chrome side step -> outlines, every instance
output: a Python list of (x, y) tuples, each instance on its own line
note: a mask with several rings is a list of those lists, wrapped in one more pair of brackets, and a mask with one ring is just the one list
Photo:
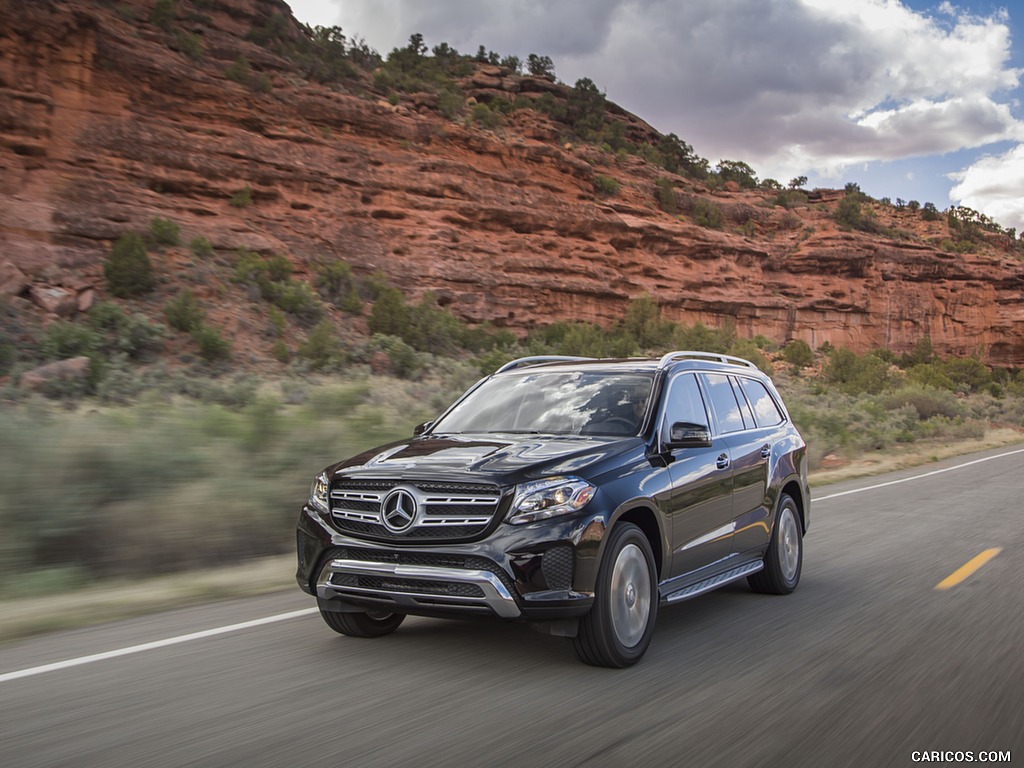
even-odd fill
[(674, 603), (689, 599), (705, 593), (729, 583), (740, 579), (762, 570), (764, 566), (763, 561), (756, 561), (741, 565), (712, 577), (672, 592), (662, 597), (662, 603)]

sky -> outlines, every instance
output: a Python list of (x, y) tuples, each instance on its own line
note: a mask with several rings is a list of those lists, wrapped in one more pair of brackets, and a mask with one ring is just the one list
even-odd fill
[(481, 44), (501, 55), (545, 54), (552, 59), (558, 79), (570, 85), (587, 76), (611, 99), (665, 133), (675, 133), (714, 165), (722, 159), (746, 161), (761, 179), (774, 178), (783, 184), (806, 175), (809, 187), (839, 187), (851, 181), (872, 197), (932, 202), (940, 209), (965, 204), (1024, 234), (1024, 7), (977, 0), (962, 3), (904, 0), (499, 0), (288, 0), (297, 19), (313, 25), (339, 25), (348, 37), (360, 37), (383, 55), (420, 32), (429, 48), (443, 41), (463, 53), (475, 53)]

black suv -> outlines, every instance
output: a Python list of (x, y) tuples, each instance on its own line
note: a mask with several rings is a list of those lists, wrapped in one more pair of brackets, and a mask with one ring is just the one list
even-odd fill
[(326, 624), (342, 634), (374, 638), (394, 631), (408, 614), (441, 617), (487, 616), (531, 622), (551, 634), (569, 637), (580, 660), (594, 665), (623, 667), (638, 661), (649, 645), (659, 605), (680, 602), (746, 576), (754, 591), (786, 595), (798, 585), (802, 565), (802, 540), (810, 519), (805, 446), (770, 379), (747, 360), (699, 352), (673, 352), (658, 360), (533, 357), (512, 361), (475, 385), (435, 421), (419, 426), (413, 439), (386, 445), (326, 468), (315, 480), (297, 525), (298, 585), (315, 597)]

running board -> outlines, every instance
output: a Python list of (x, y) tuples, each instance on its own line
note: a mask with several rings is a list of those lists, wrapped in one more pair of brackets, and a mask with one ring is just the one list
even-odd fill
[(740, 579), (762, 570), (764, 566), (763, 560), (742, 565), (705, 580), (672, 592), (662, 598), (662, 603), (674, 603), (695, 597), (715, 589), (726, 584)]

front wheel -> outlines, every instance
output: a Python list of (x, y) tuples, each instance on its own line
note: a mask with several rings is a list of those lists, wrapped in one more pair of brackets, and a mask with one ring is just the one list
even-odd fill
[(792, 593), (799, 581), (802, 569), (802, 528), (798, 511), (794, 501), (788, 494), (783, 494), (780, 498), (776, 517), (775, 528), (764, 559), (764, 569), (748, 577), (748, 583), (755, 592), (780, 595)]
[(405, 615), (383, 611), (371, 611), (363, 613), (348, 613), (329, 611), (321, 607), (320, 612), (325, 623), (336, 632), (349, 636), (366, 638), (379, 637), (394, 632), (405, 619)]
[(648, 648), (654, 629), (658, 604), (657, 579), (653, 554), (647, 538), (638, 527), (630, 523), (621, 523), (612, 530), (598, 576), (593, 607), (589, 613), (580, 619), (578, 633), (572, 640), (575, 653), (580, 660), (590, 665), (617, 668), (629, 666), (639, 661)]

